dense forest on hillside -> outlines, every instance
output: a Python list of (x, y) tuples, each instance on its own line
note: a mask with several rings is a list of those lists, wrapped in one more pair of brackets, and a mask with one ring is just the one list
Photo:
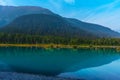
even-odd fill
[(101, 38), (97, 39), (99, 38), (94, 39), (76, 38), (59, 37), (55, 36), (57, 37), (53, 36), (46, 36), (32, 35), (17, 34), (12, 34), (0, 33), (0, 44), (58, 44), (73, 45), (117, 45), (115, 46), (120, 45), (120, 39), (114, 38)]
[(31, 14), (29, 15), (25, 15), (17, 18), (7, 25), (2, 28), (0, 28), (0, 32), (13, 34), (14, 33), (20, 34), (22, 33), (30, 35), (34, 35), (51, 36), (57, 36), (68, 37), (89, 38), (93, 38), (106, 37), (106, 38), (110, 37), (117, 38), (115, 37), (120, 37), (120, 34), (117, 32), (113, 31), (110, 29), (103, 26), (98, 25), (94, 24), (88, 23), (83, 22), (76, 19), (66, 18), (63, 17), (58, 15), (54, 15), (38, 14)]
[[(120, 33), (114, 31), (109, 28), (105, 27), (101, 25), (90, 23), (84, 22), (76, 19), (63, 17), (59, 15), (54, 13), (47, 9), (39, 7), (25, 7), (4, 6), (0, 6), (1, 10), (0, 11), (0, 13), (4, 15), (0, 16), (0, 44), (56, 44), (75, 45), (117, 45), (115, 46), (120, 45)], [(6, 14), (3, 14), (4, 13)], [(3, 26), (4, 25), (6, 26)]]

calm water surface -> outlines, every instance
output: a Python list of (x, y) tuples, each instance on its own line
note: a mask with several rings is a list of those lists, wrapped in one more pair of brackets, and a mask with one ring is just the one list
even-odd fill
[(107, 80), (120, 79), (119, 75), (120, 73), (120, 52), (119, 52), (114, 49), (80, 49), (76, 50), (72, 49), (51, 49), (33, 48), (29, 48), (11, 47), (0, 47), (0, 71), (13, 71), (25, 73), (40, 74), (46, 75), (50, 75), (52, 76), (57, 75), (61, 77), (66, 77), (79, 78), (91, 80)]

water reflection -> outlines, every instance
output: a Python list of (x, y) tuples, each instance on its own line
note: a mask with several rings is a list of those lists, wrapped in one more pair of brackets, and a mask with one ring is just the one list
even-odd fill
[(2, 62), (0, 62), (0, 71), (7, 71), (5, 70), (9, 71), (13, 71), (6, 63)]
[(120, 58), (119, 53), (115, 51), (117, 50), (111, 49), (100, 49), (96, 50), (92, 49), (80, 49), (76, 50), (68, 49), (51, 49), (47, 50), (42, 48), (32, 48), (8, 47), (1, 47), (0, 50), (0, 61), (4, 61), (3, 62), (8, 64), (13, 70), (18, 72), (33, 73), (49, 75), (57, 75), (61, 73), (68, 72), (72, 72), (87, 68), (100, 66), (103, 65), (107, 64), (111, 62)]
[(119, 77), (120, 71), (120, 59), (115, 61), (114, 61), (109, 64), (98, 67), (91, 68), (80, 70), (75, 72), (63, 73), (58, 76), (64, 77), (79, 78), (81, 79), (82, 78), (86, 80), (120, 80), (120, 75)]

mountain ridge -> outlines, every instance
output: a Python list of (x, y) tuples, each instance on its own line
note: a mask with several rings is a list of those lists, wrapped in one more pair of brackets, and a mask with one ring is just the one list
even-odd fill
[[(24, 15), (17, 18), (11, 23), (5, 27), (4, 26), (1, 30), (2, 32), (13, 33), (21, 33), (35, 35), (48, 35), (52, 36), (73, 37), (82, 37), (80, 38), (85, 37), (85, 38), (89, 37), (87, 38), (102, 37), (116, 37), (120, 34), (119, 33), (112, 31), (108, 28), (105, 28), (109, 31), (111, 31), (108, 33), (106, 33), (101, 31), (101, 33), (91, 32), (94, 31), (97, 29), (96, 27), (100, 27), (100, 28), (103, 26), (96, 25), (95, 24), (95, 29), (91, 28), (87, 29), (85, 29), (90, 26), (89, 25), (92, 25), (94, 28), (94, 24), (86, 23), (79, 21), (79, 23), (83, 24), (81, 25), (77, 25), (77, 26), (72, 23), (70, 23), (71, 19), (68, 19), (61, 16), (56, 15), (40, 14), (31, 14), (27, 15)], [(108, 34), (110, 33), (114, 33), (114, 35)], [(84, 26), (82, 25), (88, 25), (87, 27)], [(85, 28), (84, 28), (82, 27), (86, 27)], [(99, 35), (102, 34), (104, 35)], [(104, 30), (104, 27), (103, 28)]]
[[(2, 32), (13, 33), (24, 33), (38, 35), (36, 34), (43, 35), (50, 35), (61, 36), (78, 37), (89, 37), (87, 38), (94, 37), (114, 37), (112, 38), (120, 37), (120, 33), (114, 31), (109, 28), (96, 24), (89, 23), (78, 20), (73, 18), (69, 18), (63, 17), (57, 14), (56, 14), (49, 10), (41, 7), (31, 6), (15, 6), (17, 7), (11, 6), (0, 6), (0, 13), (1, 13), (5, 12), (5, 13), (1, 19), (0, 22), (0, 24), (4, 25), (4, 27), (2, 27), (0, 31)], [(8, 20), (6, 23), (6, 19), (8, 18)], [(11, 13), (10, 14), (6, 13), (7, 12)], [(26, 30), (26, 31), (24, 30), (25, 28)], [(6, 10), (7, 9), (9, 10)]]
[[(81, 36), (80, 37), (82, 36), (83, 38), (85, 35), (84, 36), (80, 34), (84, 34), (85, 33), (84, 30), (78, 30), (78, 28), (77, 28), (66, 22), (66, 21), (63, 17), (54, 15), (40, 14), (28, 14), (30, 15), (25, 15), (17, 18), (12, 22), (14, 23), (11, 23), (7, 26), (1, 29), (3, 30), (0, 31), (10, 33), (21, 33), (35, 35), (43, 35), (58, 36), (63, 36), (61, 37), (65, 36), (63, 37), (67, 36), (70, 37), (72, 36), (77, 37)], [(87, 34), (88, 35), (92, 37), (92, 35), (86, 32), (86, 36)], [(26, 29), (28, 30), (23, 30)], [(28, 24), (30, 23), (30, 25)], [(28, 26), (29, 25), (29, 28)]]
[(34, 6), (0, 6), (0, 14), (2, 14), (2, 16), (0, 16), (0, 27), (2, 27), (6, 25), (12, 21), (16, 18), (24, 15), (36, 13), (34, 14), (41, 14), (39, 13), (44, 14), (48, 14), (52, 15), (55, 14), (51, 11), (45, 8)]

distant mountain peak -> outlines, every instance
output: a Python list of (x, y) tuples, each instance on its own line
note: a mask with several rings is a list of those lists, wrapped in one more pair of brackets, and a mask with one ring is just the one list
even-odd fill
[(23, 15), (32, 14), (46, 14), (53, 15), (55, 14), (51, 11), (45, 8), (34, 6), (0, 6), (0, 14), (2, 14), (2, 16), (0, 16), (0, 27), (7, 25), (9, 23), (16, 18)]

